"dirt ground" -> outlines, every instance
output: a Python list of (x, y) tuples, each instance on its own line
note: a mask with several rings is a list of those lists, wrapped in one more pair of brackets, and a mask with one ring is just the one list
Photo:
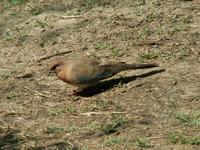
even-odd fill
[[(145, 149), (158, 150), (200, 150), (200, 145), (200, 27), (200, 0), (194, 0), (75, 0), (37, 0), (0, 0), (0, 7), (0, 137), (0, 149), (11, 150), (23, 149), (40, 150), (46, 149), (55, 150), (75, 149), (86, 150), (120, 150), (124, 149), (131, 150)], [(79, 96), (74, 97), (66, 96), (72, 87), (52, 76), (47, 76), (49, 63), (58, 58), (66, 58), (84, 55), (104, 61), (147, 62), (157, 62), (161, 66), (157, 68), (122, 72), (114, 77), (103, 82)]]

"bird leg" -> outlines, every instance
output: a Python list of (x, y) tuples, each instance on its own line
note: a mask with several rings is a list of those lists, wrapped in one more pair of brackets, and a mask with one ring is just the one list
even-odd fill
[(83, 90), (79, 88), (73, 88), (71, 92), (67, 94), (70, 96), (76, 96)]

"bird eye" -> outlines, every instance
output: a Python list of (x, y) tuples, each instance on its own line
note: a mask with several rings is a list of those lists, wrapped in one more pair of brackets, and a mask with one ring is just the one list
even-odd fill
[(56, 69), (56, 71), (57, 73), (61, 71), (62, 69), (62, 67), (61, 66), (57, 66)]

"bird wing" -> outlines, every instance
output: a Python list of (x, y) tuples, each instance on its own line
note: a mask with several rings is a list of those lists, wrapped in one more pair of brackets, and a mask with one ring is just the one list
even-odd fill
[(69, 71), (69, 76), (67, 76), (68, 80), (70, 80), (71, 83), (80, 84), (88, 84), (100, 81), (101, 80), (112, 76), (112, 70), (106, 65), (100, 65), (99, 62), (92, 59), (86, 58), (82, 59), (76, 60), (71, 60), (69, 63), (70, 68)]
[(76, 78), (79, 82), (80, 83), (90, 83), (97, 82), (101, 80), (105, 79), (112, 76), (112, 72), (109, 70), (105, 70), (100, 68), (100, 66), (95, 66), (97, 67), (92, 69), (91, 67), (89, 70), (85, 71), (85, 70), (83, 71), (84, 73), (77, 74), (76, 77)]

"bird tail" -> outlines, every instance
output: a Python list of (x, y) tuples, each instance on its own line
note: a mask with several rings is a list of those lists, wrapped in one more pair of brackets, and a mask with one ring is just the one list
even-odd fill
[(159, 65), (155, 63), (143, 63), (139, 64), (135, 63), (137, 64), (124, 64), (124, 67), (122, 64), (121, 68), (122, 66), (122, 70), (135, 69), (143, 69), (147, 68), (158, 67)]
[(140, 63), (128, 64), (123, 63), (119, 62), (121, 63), (111, 64), (110, 67), (111, 69), (114, 74), (116, 74), (122, 71), (133, 69), (143, 69), (147, 68), (158, 67), (159, 65), (155, 63), (144, 63), (138, 64)]
[(119, 73), (119, 72), (132, 69), (143, 69), (147, 68), (158, 67), (159, 65), (155, 63), (146, 63), (136, 64), (138, 63), (132, 64), (126, 64), (123, 62), (118, 62), (116, 63), (109, 64), (103, 65), (101, 65), (101, 71), (98, 72), (100, 72), (99, 77), (99, 78), (103, 79), (108, 78)]

